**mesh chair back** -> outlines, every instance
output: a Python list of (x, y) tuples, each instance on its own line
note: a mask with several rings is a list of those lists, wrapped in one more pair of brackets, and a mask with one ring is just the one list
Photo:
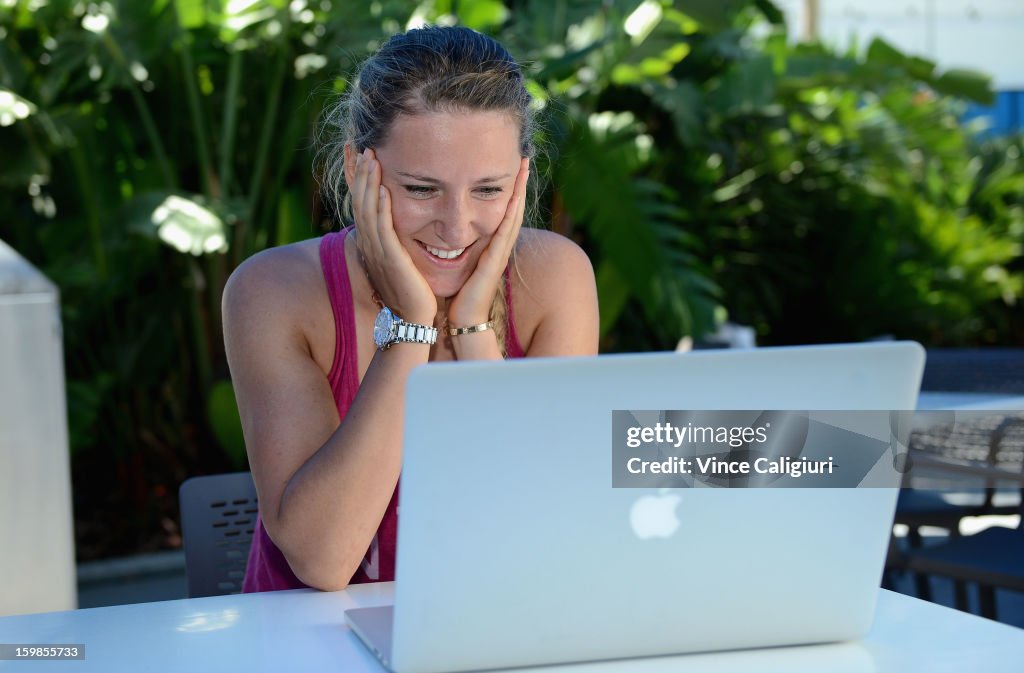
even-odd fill
[(179, 489), (179, 494), (189, 598), (240, 593), (257, 514), (257, 494), (250, 472), (228, 474), (197, 477), (186, 480)]

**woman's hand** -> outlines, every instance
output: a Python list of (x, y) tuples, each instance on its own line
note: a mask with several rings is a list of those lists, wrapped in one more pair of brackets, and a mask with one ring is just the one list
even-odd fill
[(356, 160), (355, 178), (351, 190), (353, 211), (357, 230), (356, 244), (372, 285), (386, 305), (401, 318), (409, 322), (432, 326), (437, 310), (437, 301), (427, 281), (415, 266), (412, 259), (397, 237), (392, 221), (390, 193), (382, 184), (380, 165), (373, 150), (368, 147)]
[(526, 198), (526, 187), (529, 175), (529, 158), (522, 158), (513, 193), (508, 203), (504, 217), (479, 259), (475, 270), (456, 295), (448, 302), (448, 321), (451, 326), (464, 327), (488, 322), (492, 304), (519, 233), (523, 221)]

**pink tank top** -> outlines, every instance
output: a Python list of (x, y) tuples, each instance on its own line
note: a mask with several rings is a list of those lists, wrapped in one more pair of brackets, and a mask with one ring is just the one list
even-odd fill
[[(335, 321), (336, 337), (334, 361), (327, 377), (334, 397), (340, 420), (344, 418), (354, 399), (359, 386), (357, 344), (352, 293), (345, 254), (346, 230), (325, 235), (320, 242), (320, 260)], [(295, 576), (282, 553), (268, 535), (258, 515), (248, 559), (242, 592), (253, 592), (300, 588), (307, 586)], [(359, 568), (351, 579), (350, 584), (394, 580), (399, 490), (397, 484), (385, 513)], [(520, 358), (525, 356), (516, 334), (511, 297), (511, 282), (507, 268), (505, 274), (505, 289), (509, 325), (506, 338), (506, 350), (509, 358)]]

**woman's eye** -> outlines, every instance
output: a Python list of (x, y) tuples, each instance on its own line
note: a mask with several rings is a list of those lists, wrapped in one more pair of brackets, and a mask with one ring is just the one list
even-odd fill
[[(434, 195), (437, 191), (436, 187), (421, 185), (404, 185), (404, 189), (411, 195), (415, 197), (426, 197)], [(480, 187), (475, 190), (477, 194), (486, 198), (492, 198), (500, 194), (504, 188), (496, 187)]]

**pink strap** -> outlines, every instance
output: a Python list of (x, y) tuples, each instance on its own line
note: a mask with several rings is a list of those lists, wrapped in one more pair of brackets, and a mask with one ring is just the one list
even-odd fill
[(505, 289), (505, 298), (507, 310), (508, 326), (506, 337), (506, 353), (509, 358), (522, 358), (526, 355), (521, 345), (516, 332), (511, 289), (511, 263), (506, 268), (504, 273)]

